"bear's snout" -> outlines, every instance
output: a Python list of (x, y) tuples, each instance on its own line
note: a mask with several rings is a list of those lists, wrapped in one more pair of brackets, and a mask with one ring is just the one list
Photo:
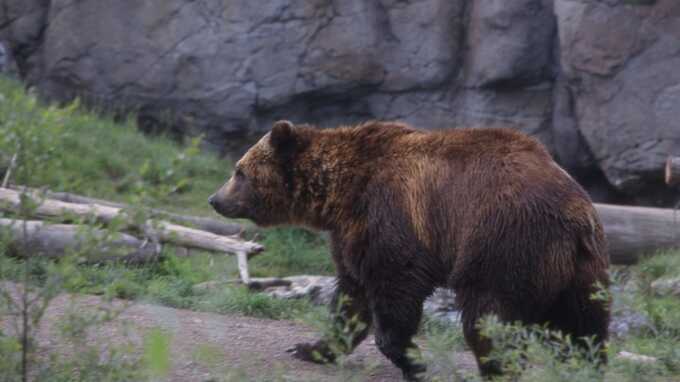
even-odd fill
[(242, 202), (241, 202), (232, 195), (225, 195), (221, 190), (208, 197), (208, 202), (217, 213), (227, 218), (248, 218), (247, 210)]
[(208, 198), (208, 202), (213, 209), (220, 214), (226, 217), (231, 218), (236, 212), (233, 203), (231, 203), (223, 197), (221, 197), (218, 193), (214, 193)]

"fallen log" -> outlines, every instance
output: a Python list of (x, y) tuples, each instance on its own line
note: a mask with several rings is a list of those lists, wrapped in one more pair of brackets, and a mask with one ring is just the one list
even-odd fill
[(57, 259), (74, 254), (82, 254), (82, 263), (99, 263), (116, 261), (131, 264), (142, 264), (158, 260), (160, 253), (153, 243), (143, 241), (127, 234), (119, 234), (114, 238), (108, 241), (106, 232), (102, 230), (92, 229), (85, 234), (81, 227), (75, 225), (59, 224), (47, 224), (41, 221), (31, 221), (0, 218), (0, 232), (10, 234), (7, 243), (10, 254), (21, 257), (32, 256), (38, 256), (53, 259)]
[[(239, 224), (225, 222), (212, 218), (179, 214), (156, 209), (150, 208), (147, 210), (152, 218), (164, 219), (177, 223), (194, 227), (201, 230), (225, 236), (239, 235), (245, 230), (243, 226)], [(64, 192), (45, 191), (44, 195), (48, 199), (52, 199), (69, 203), (93, 205), (99, 205), (123, 209), (129, 208), (129, 205), (121, 203)], [(40, 191), (21, 186), (13, 186), (12, 189), (22, 192), (27, 191), (34, 193)]]
[[(149, 221), (138, 223), (128, 221), (123, 229), (143, 232), (147, 235), (152, 235), (160, 241), (170, 243), (182, 247), (201, 249), (209, 251), (236, 254), (243, 253), (249, 256), (255, 255), (263, 250), (263, 246), (257, 243), (224, 236), (192, 228), (185, 227), (165, 221)], [(104, 223), (109, 223), (123, 215), (123, 209), (111, 206), (78, 204), (46, 199), (38, 202), (33, 215), (43, 218), (62, 219), (69, 215), (81, 218), (93, 218)], [(0, 188), (0, 210), (17, 213), (21, 207), (21, 194), (17, 191), (5, 188)], [(36, 200), (40, 200), (38, 195), (32, 194)]]
[(642, 256), (653, 254), (659, 251), (680, 248), (680, 212), (670, 209), (622, 206), (602, 204), (594, 204), (601, 218), (609, 245), (611, 264), (635, 264)]

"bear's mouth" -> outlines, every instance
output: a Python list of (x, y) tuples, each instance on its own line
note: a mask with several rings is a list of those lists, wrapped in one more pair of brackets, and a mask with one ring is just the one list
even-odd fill
[(211, 203), (214, 210), (219, 214), (226, 218), (235, 219), (250, 219), (250, 215), (247, 210), (237, 203), (223, 202), (218, 202), (216, 203)]

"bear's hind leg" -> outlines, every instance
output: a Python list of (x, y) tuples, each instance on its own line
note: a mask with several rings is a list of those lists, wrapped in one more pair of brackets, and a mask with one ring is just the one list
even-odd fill
[(547, 313), (545, 319), (551, 329), (560, 331), (564, 334), (569, 334), (575, 343), (588, 351), (594, 349), (588, 349), (587, 342), (582, 339), (586, 337), (593, 337), (593, 344), (598, 347), (598, 359), (593, 360), (606, 365), (607, 357), (605, 343), (608, 337), (608, 328), (610, 319), (609, 302), (592, 298), (596, 288), (578, 288), (574, 287), (563, 291)]
[(475, 289), (456, 290), (458, 302), (462, 311), (462, 322), (464, 335), (466, 342), (473, 352), (477, 362), (480, 373), (484, 379), (489, 379), (502, 375), (502, 367), (499, 361), (487, 359), (491, 354), (492, 348), (492, 344), (491, 340), (482, 336), (478, 327), (479, 319), (489, 315), (496, 315), (501, 322), (513, 322), (522, 319), (521, 314), (509, 304), (504, 304), (500, 298), (489, 292), (482, 292)]

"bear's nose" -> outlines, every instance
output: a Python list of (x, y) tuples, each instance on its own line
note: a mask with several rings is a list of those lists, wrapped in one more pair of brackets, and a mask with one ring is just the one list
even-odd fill
[(208, 198), (208, 202), (211, 206), (215, 207), (216, 203), (216, 195), (214, 194)]

